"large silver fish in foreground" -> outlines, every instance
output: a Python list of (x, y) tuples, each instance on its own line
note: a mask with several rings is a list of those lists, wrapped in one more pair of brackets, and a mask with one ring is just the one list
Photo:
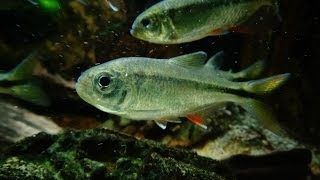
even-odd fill
[(161, 127), (165, 128), (165, 122), (175, 120), (179, 117), (185, 117), (199, 125), (206, 128), (201, 119), (201, 114), (206, 111), (226, 102), (233, 102), (241, 106), (255, 117), (260, 120), (270, 129), (275, 132), (280, 132), (280, 127), (273, 121), (274, 118), (268, 107), (253, 97), (268, 93), (284, 84), (289, 77), (289, 74), (282, 74), (263, 79), (240, 82), (236, 80), (247, 78), (254, 78), (259, 75), (263, 67), (263, 61), (259, 61), (244, 70), (237, 73), (233, 73), (217, 69), (217, 64), (220, 64), (222, 57), (222, 53), (218, 53), (207, 61), (207, 55), (203, 52), (196, 52), (189, 54), (180, 56), (166, 60), (140, 57), (134, 57), (120, 58), (91, 68), (86, 71), (80, 76), (76, 85), (76, 91), (83, 100), (103, 111), (136, 120), (155, 120)]
[(278, 10), (277, 0), (164, 0), (152, 6), (140, 14), (135, 20), (130, 31), (133, 36), (139, 39), (158, 44), (174, 44), (195, 41), (208, 36), (225, 34), (232, 31), (243, 32), (250, 32), (249, 28), (244, 25), (261, 7), (271, 7), (276, 13)]

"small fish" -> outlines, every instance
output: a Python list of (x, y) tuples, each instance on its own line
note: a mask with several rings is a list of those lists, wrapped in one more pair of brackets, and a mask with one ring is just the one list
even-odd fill
[(201, 39), (208, 36), (222, 35), (231, 32), (250, 32), (249, 28), (244, 26), (243, 24), (248, 21), (250, 17), (262, 7), (266, 6), (275, 9), (275, 12), (278, 12), (277, 0), (164, 0), (152, 6), (140, 14), (133, 23), (130, 33), (136, 38), (150, 42), (160, 44), (175, 44), (189, 42)]
[(91, 68), (82, 73), (76, 84), (76, 91), (81, 98), (88, 103), (103, 111), (130, 119), (137, 120), (155, 120), (162, 128), (166, 128), (166, 122), (175, 121), (180, 117), (186, 117), (193, 122), (201, 127), (206, 128), (202, 114), (207, 110), (211, 109), (227, 102), (233, 102), (241, 106), (255, 117), (263, 122), (270, 129), (275, 132), (281, 132), (280, 127), (274, 122), (275, 118), (267, 106), (255, 98), (260, 95), (264, 95), (276, 89), (285, 83), (289, 77), (288, 73), (278, 75), (262, 79), (239, 82), (238, 79), (254, 78), (258, 75), (264, 63), (259, 62), (254, 64), (243, 71), (237, 73), (233, 73), (220, 70), (217, 67), (221, 58), (222, 53), (218, 53), (208, 60), (205, 52), (202, 51), (171, 58), (167, 60), (142, 57), (134, 57), (120, 58)]
[(46, 93), (42, 89), (39, 81), (32, 76), (34, 68), (38, 62), (34, 57), (34, 53), (26, 58), (19, 64), (13, 69), (7, 72), (0, 72), (0, 93), (9, 95), (37, 105), (44, 106), (50, 106), (50, 100)]
[(0, 5), (0, 11), (4, 11), (17, 10), (21, 11), (28, 10), (39, 10), (39, 9), (46, 12), (56, 12), (61, 9), (61, 4), (59, 0), (22, 0), (24, 1), (18, 0), (1, 0)]

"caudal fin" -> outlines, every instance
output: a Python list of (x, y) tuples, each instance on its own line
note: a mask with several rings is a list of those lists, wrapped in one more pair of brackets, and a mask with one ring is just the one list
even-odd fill
[(8, 93), (6, 93), (23, 100), (37, 105), (46, 107), (50, 105), (50, 100), (46, 93), (44, 91), (40, 86), (41, 85), (34, 82), (29, 82), (25, 84), (22, 84), (10, 87)]
[(27, 57), (19, 64), (13, 69), (11, 71), (4, 73), (0, 73), (0, 80), (12, 81), (16, 81), (20, 80), (27, 79), (32, 75), (34, 68), (38, 62), (34, 55), (37, 53), (32, 53)]
[(245, 90), (252, 93), (260, 95), (266, 94), (280, 87), (289, 79), (290, 75), (289, 73), (284, 73), (286, 74), (282, 74), (259, 80), (255, 80), (247, 82), (244, 86), (244, 90)]
[(277, 122), (276, 117), (274, 113), (270, 107), (262, 102), (254, 99), (246, 98), (241, 98), (237, 103), (242, 107), (255, 118), (261, 122), (263, 126), (272, 132), (280, 136), (283, 136), (287, 134), (281, 127), (279, 123)]

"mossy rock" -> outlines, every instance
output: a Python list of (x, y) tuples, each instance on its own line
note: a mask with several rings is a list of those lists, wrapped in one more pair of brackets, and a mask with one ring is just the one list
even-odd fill
[(168, 148), (162, 145), (146, 140), (138, 140), (132, 137), (117, 133), (112, 131), (100, 129), (80, 131), (67, 131), (58, 135), (50, 135), (43, 133), (37, 135), (26, 139), (10, 147), (1, 155), (0, 162), (0, 179), (23, 179), (27, 178), (34, 179), (164, 179), (234, 179), (230, 169), (224, 164), (208, 158), (201, 157), (190, 151), (177, 149)]

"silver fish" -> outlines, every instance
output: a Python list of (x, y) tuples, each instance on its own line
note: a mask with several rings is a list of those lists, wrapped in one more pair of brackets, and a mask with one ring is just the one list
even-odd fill
[(133, 23), (130, 33), (137, 38), (146, 41), (159, 44), (175, 44), (189, 42), (201, 39), (208, 36), (222, 35), (233, 31), (242, 32), (251, 32), (250, 28), (244, 25), (261, 7), (271, 7), (276, 14), (278, 11), (278, 4), (277, 0), (164, 0), (147, 9), (138, 16)]
[(246, 69), (237, 73), (233, 73), (219, 70), (217, 66), (221, 60), (222, 53), (218, 53), (207, 61), (207, 57), (206, 53), (201, 51), (168, 59), (157, 59), (141, 57), (134, 57), (120, 58), (91, 68), (82, 73), (76, 84), (76, 91), (83, 100), (103, 111), (121, 116), (127, 118), (137, 120), (155, 120), (164, 127), (166, 126), (161, 122), (175, 120), (179, 117), (186, 117), (202, 127), (206, 128), (202, 119), (198, 115), (205, 111), (225, 102), (233, 102), (241, 106), (255, 117), (261, 120), (273, 131), (280, 131), (279, 127), (274, 122), (274, 118), (268, 107), (263, 103), (254, 98), (259, 95), (264, 95), (276, 89), (285, 83), (289, 77), (288, 73), (277, 75), (262, 79), (239, 82), (239, 79), (248, 78), (255, 78), (261, 70), (264, 63), (259, 61)]

